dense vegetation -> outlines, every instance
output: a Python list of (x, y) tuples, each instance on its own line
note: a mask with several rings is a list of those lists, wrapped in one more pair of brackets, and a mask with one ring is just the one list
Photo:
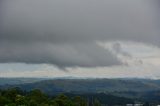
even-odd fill
[[(18, 88), (13, 88), (11, 89), (5, 90), (1, 90), (0, 93), (0, 106), (87, 106), (89, 102), (88, 103), (87, 99), (79, 96), (72, 97), (68, 97), (63, 94), (61, 94), (55, 97), (49, 97), (40, 91), (41, 90), (36, 89), (29, 92), (25, 92), (21, 90)], [(101, 106), (100, 102), (96, 99), (93, 102), (93, 106)]]
[(103, 104), (107, 104), (111, 106), (116, 104), (123, 105), (127, 104), (128, 103), (133, 103), (133, 100), (121, 97), (111, 96), (113, 95), (99, 94), (79, 94), (77, 97), (77, 94), (65, 93), (67, 94), (61, 94), (54, 96), (48, 96), (42, 92), (38, 89), (35, 89), (28, 92), (23, 91), (19, 88), (12, 88), (10, 89), (4, 90), (0, 90), (0, 106), (101, 106), (101, 101)]
[[(116, 97), (111, 95), (99, 94), (82, 94), (78, 96), (75, 94), (71, 94), (67, 93), (64, 95), (65, 94), (60, 94), (56, 96), (48, 96), (39, 90), (37, 89), (31, 90), (33, 91), (27, 92), (23, 91), (18, 88), (11, 88), (13, 89), (1, 90), (0, 91), (0, 106), (100, 106), (103, 104), (107, 104), (110, 106), (117, 104), (122, 105), (124, 105), (128, 103), (132, 103), (134, 102), (130, 99), (125, 98), (121, 97)], [(99, 100), (101, 100), (102, 103), (101, 104)]]
[[(111, 95), (107, 95), (102, 93), (98, 94), (79, 94), (77, 97), (77, 94), (73, 94), (69, 93), (61, 94), (54, 96), (49, 96), (42, 92), (38, 89), (35, 89), (28, 92), (24, 91), (23, 91), (19, 88), (13, 88), (5, 90), (0, 90), (0, 106), (101, 106), (105, 105), (110, 106), (124, 106), (127, 104), (134, 104), (135, 100), (122, 97), (118, 97)], [(144, 101), (140, 103), (143, 103), (143, 106), (148, 106), (149, 102), (144, 102)], [(154, 102), (155, 104), (156, 103), (157, 104), (160, 102)], [(153, 102), (151, 102), (149, 103), (154, 103)]]

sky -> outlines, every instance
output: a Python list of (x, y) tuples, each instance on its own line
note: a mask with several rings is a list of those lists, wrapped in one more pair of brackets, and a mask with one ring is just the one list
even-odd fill
[(103, 0), (33, 0), (1, 0), (0, 3), (0, 77), (52, 77), (50, 78), (65, 77), (90, 78), (143, 78), (160, 79), (160, 20), (159, 22), (160, 14), (159, 12), (160, 8), (160, 2), (157, 0)]

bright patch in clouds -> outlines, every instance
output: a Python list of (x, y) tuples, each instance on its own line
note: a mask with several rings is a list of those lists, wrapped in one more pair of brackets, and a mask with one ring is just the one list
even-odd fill
[(97, 44), (106, 49), (110, 50), (113, 54), (117, 55), (118, 58), (124, 63), (126, 63), (130, 65), (145, 64), (156, 65), (160, 65), (160, 48), (154, 45), (141, 43), (137, 42), (121, 41), (114, 41), (112, 42), (105, 42), (107, 43), (98, 42)]

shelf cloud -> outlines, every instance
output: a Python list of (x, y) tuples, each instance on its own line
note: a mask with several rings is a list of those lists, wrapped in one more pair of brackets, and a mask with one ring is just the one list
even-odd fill
[[(41, 64), (41, 63), (57, 65), (59, 67), (100, 67), (120, 65), (125, 64), (117, 56), (108, 49), (106, 49), (98, 45), (97, 42), (126, 41), (139, 42), (148, 45), (153, 45), (160, 48), (160, 34), (159, 30), (160, 26), (159, 19), (159, 11), (158, 1), (140, 0), (142, 1), (128, 0), (120, 0), (122, 1), (114, 0), (70, 0), (16, 0), (12, 1), (8, 0), (1, 0), (0, 3), (1, 4), (0, 9), (1, 22), (0, 29), (0, 63), (18, 63)], [(130, 54), (121, 51), (121, 45), (115, 42), (114, 47), (115, 51), (127, 56), (131, 57)]]

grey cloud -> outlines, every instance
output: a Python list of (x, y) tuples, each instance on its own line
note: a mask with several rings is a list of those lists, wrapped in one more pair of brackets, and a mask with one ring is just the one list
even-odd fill
[[(149, 4), (146, 0), (138, 1), (130, 1), (126, 0), (118, 1), (114, 0), (104, 1), (79, 0), (69, 0), (67, 1), (63, 0), (45, 1), (41, 0), (37, 1), (26, 0), (20, 1), (21, 0), (10, 1), (8, 0), (4, 5), (6, 4), (4, 12), (5, 12), (4, 17), (5, 17), (4, 24), (4, 29), (6, 34), (1, 38), (8, 39), (10, 38), (11, 40), (19, 38), (23, 38), (29, 40), (50, 40), (54, 42), (81, 42), (84, 40), (86, 41), (101, 40), (119, 39), (124, 40), (132, 40), (155, 43), (159, 37), (157, 32), (154, 10), (153, 6)], [(15, 32), (15, 37), (11, 36), (10, 31), (13, 35)]]
[(62, 67), (70, 66), (86, 66), (90, 67), (99, 66), (104, 66), (117, 65), (121, 64), (120, 60), (119, 60), (112, 54), (108, 51), (101, 48), (94, 42), (98, 41), (125, 40), (129, 40), (141, 42), (154, 44), (160, 47), (160, 42), (159, 29), (157, 23), (156, 17), (157, 11), (156, 13), (157, 8), (150, 4), (150, 1), (146, 0), (137, 1), (133, 0), (132, 1), (124, 0), (119, 1), (117, 0), (99, 0), (101, 1), (93, 0), (50, 0), (16, 0), (12, 1), (8, 0), (3, 0), (3, 11), (1, 12), (3, 21), (1, 21), (1, 25), (0, 46), (0, 62), (14, 62), (37, 63), (48, 63), (55, 64)]
[(49, 44), (43, 43), (31, 44), (27, 44), (19, 45), (21, 44), (16, 44), (4, 43), (6, 44), (0, 45), (1, 50), (0, 51), (0, 58), (1, 62), (16, 62), (35, 63), (45, 63), (54, 64), (62, 68), (63, 67), (73, 67), (77, 66), (84, 67), (94, 67), (103, 66), (116, 65), (120, 65), (121, 63), (117, 58), (108, 51), (107, 51), (102, 48), (101, 48), (94, 44), (85, 44), (67, 45), (53, 44), (47, 43)]
[(131, 54), (130, 54), (127, 52), (122, 50), (122, 48), (120, 43), (117, 42), (113, 44), (112, 47), (116, 53), (120, 54), (124, 56), (132, 58), (130, 57), (132, 57)]

